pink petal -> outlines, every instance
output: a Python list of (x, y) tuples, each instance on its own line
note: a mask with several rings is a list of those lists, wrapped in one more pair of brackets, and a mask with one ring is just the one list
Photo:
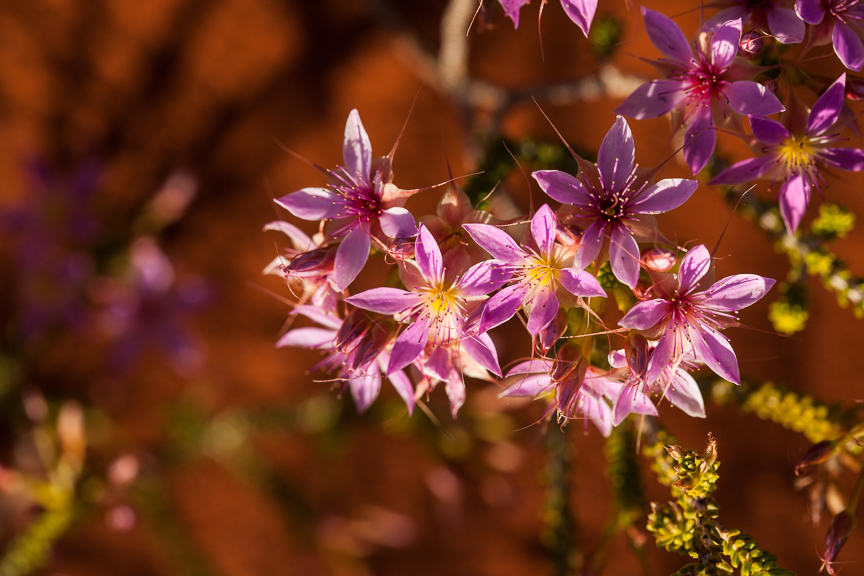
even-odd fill
[(749, 306), (759, 300), (769, 291), (776, 281), (772, 279), (750, 274), (741, 274), (727, 277), (715, 283), (703, 293), (706, 299), (702, 304), (705, 307), (725, 311), (737, 311)]
[(426, 346), (429, 336), (430, 326), (428, 322), (419, 318), (400, 334), (394, 343), (387, 369), (387, 377), (394, 372), (407, 366), (417, 358)]
[(404, 208), (398, 207), (394, 207), (384, 210), (379, 216), (379, 220), (382, 230), (387, 237), (394, 238), (410, 238), (418, 235), (418, 230), (414, 216), (409, 211)]
[(806, 132), (808, 136), (814, 136), (821, 135), (832, 127), (837, 121), (839, 117), (844, 103), (846, 74), (843, 74), (817, 99), (811, 111), (807, 124)]
[(340, 214), (342, 207), (339, 196), (325, 188), (304, 188), (298, 191), (288, 194), (274, 201), (296, 217), (311, 221), (334, 218)]
[(712, 63), (718, 68), (722, 69), (728, 67), (737, 53), (742, 31), (742, 23), (740, 19), (736, 19), (726, 22), (720, 26), (714, 34), (711, 45), (711, 51)]
[(532, 175), (537, 181), (542, 190), (553, 199), (564, 204), (570, 204), (582, 207), (589, 208), (593, 206), (593, 201), (582, 183), (574, 177), (564, 172), (555, 170), (540, 170), (532, 173)]
[(734, 164), (721, 172), (708, 183), (712, 185), (724, 184), (727, 185), (739, 184), (749, 182), (762, 176), (777, 165), (777, 156), (767, 154), (755, 158), (751, 158)]
[(364, 267), (369, 255), (371, 241), (369, 233), (361, 228), (354, 228), (343, 240), (339, 246), (336, 254), (333, 272), (330, 279), (337, 291), (345, 290), (353, 281)]
[(797, 0), (795, 6), (796, 14), (805, 22), (809, 24), (814, 25), (821, 23), (826, 13), (826, 9), (821, 0)]
[(365, 412), (378, 396), (381, 388), (381, 375), (376, 372), (372, 374), (359, 374), (349, 379), (349, 387), (359, 414)]
[(508, 377), (505, 381), (506, 388), (498, 395), (499, 398), (508, 397), (536, 397), (549, 391), (555, 386), (546, 372), (535, 374), (527, 374), (521, 373), (517, 375)]
[(637, 198), (628, 204), (628, 209), (631, 213), (646, 214), (658, 214), (672, 210), (680, 206), (691, 197), (698, 187), (699, 181), (676, 178), (668, 178), (648, 187), (641, 192)]
[(645, 376), (645, 381), (652, 384), (657, 381), (669, 365), (673, 363), (679, 359), (683, 352), (680, 350), (676, 350), (679, 340), (678, 334), (673, 326), (669, 326), (664, 332), (660, 338), (656, 347), (651, 354)]
[(577, 253), (574, 264), (578, 268), (583, 269), (594, 262), (598, 255), (603, 245), (605, 238), (604, 224), (599, 219), (588, 227), (583, 233), (581, 241), (581, 245)]
[(419, 235), (415, 243), (415, 259), (421, 273), (430, 285), (437, 287), (443, 282), (443, 262), (441, 252), (437, 242), (425, 226), (421, 224)]
[(579, 26), (583, 33), (587, 38), (597, 7), (597, 0), (561, 0), (562, 7), (571, 20)]
[(785, 126), (775, 120), (759, 116), (749, 116), (752, 131), (755, 137), (762, 142), (772, 145), (780, 145), (791, 137), (791, 135)]
[(408, 311), (421, 302), (422, 296), (418, 294), (395, 288), (381, 287), (383, 288), (374, 288), (356, 295), (346, 298), (345, 302), (362, 309), (383, 314), (396, 314)]
[(805, 36), (806, 30), (806, 25), (798, 16), (795, 11), (788, 8), (773, 5), (766, 9), (769, 28), (772, 34), (776, 37), (778, 42), (785, 44), (793, 44), (802, 42)]
[(536, 335), (553, 321), (557, 313), (560, 306), (559, 302), (552, 289), (547, 288), (539, 291), (532, 303), (527, 325), (527, 329), (530, 334)]
[(526, 288), (522, 285), (513, 285), (503, 289), (487, 301), (483, 310), (479, 329), (479, 333), (483, 333), (505, 322), (514, 316), (521, 306), (526, 294)]
[(735, 384), (740, 384), (740, 377), (737, 359), (731, 347), (725, 337), (707, 327), (702, 326), (698, 329), (694, 327), (689, 330), (690, 338), (697, 359), (703, 362), (717, 374), (723, 378)]
[(704, 245), (698, 245), (688, 251), (682, 259), (679, 269), (678, 279), (679, 281), (679, 294), (684, 295), (690, 293), (697, 287), (698, 283), (710, 269), (711, 258), (709, 253)]
[(835, 19), (834, 23), (833, 42), (835, 52), (843, 64), (849, 69), (856, 71), (861, 71), (864, 60), (864, 46), (862, 46), (862, 40), (852, 28), (846, 24)]
[(464, 403), (466, 398), (466, 388), (460, 372), (454, 368), (451, 371), (446, 383), (445, 389), (451, 406), (451, 413), (454, 419), (457, 417), (458, 411)]
[(693, 378), (684, 370), (678, 369), (672, 379), (671, 385), (666, 389), (665, 394), (666, 398), (675, 406), (691, 417), (705, 418), (706, 416), (703, 397), (697, 384)]
[(607, 133), (599, 149), (597, 165), (600, 172), (605, 189), (609, 192), (616, 192), (622, 190), (624, 185), (632, 173), (635, 160), (635, 146), (631, 131), (625, 119), (621, 116), (617, 116), (612, 128)]
[(497, 355), (497, 351), (491, 338), (486, 333), (479, 336), (466, 338), (461, 341), (461, 345), (472, 359), (476, 361), (487, 370), (501, 378), (502, 374)]
[(487, 260), (474, 265), (460, 278), (454, 288), (462, 296), (468, 298), (486, 295), (498, 289), (506, 283), (513, 274), (513, 270), (494, 260)]
[(586, 271), (570, 268), (559, 270), (558, 279), (563, 287), (573, 295), (585, 297), (606, 297), (606, 293), (595, 277)]
[(617, 426), (621, 424), (630, 413), (654, 416), (658, 415), (656, 407), (651, 401), (650, 398), (640, 391), (634, 386), (623, 386), (614, 402), (612, 426)]
[(795, 233), (807, 209), (809, 202), (811, 185), (800, 175), (793, 178), (782, 185), (780, 191), (780, 205), (781, 215), (786, 225), (787, 231), (790, 235)]
[(625, 328), (639, 330), (647, 330), (656, 326), (665, 320), (669, 315), (673, 308), (669, 302), (663, 299), (657, 299), (637, 302), (619, 322), (619, 325)]
[(736, 112), (743, 115), (763, 116), (784, 111), (784, 106), (768, 88), (761, 84), (751, 81), (739, 81), (726, 84), (722, 92), (728, 98), (730, 107)]
[(464, 224), (463, 227), (478, 245), (489, 253), (494, 258), (503, 262), (515, 264), (523, 263), (527, 254), (506, 232), (493, 226), (482, 224)]
[(343, 160), (345, 164), (344, 169), (347, 175), (353, 179), (356, 184), (363, 183), (371, 187), (370, 175), (372, 154), (371, 143), (360, 119), (359, 112), (354, 108), (349, 114), (346, 124), (343, 145)]
[(551, 253), (553, 249), (556, 235), (557, 219), (549, 206), (544, 204), (535, 214), (531, 221), (531, 227), (532, 235), (540, 250), (541, 255), (545, 256)]
[(278, 231), (288, 236), (291, 241), (294, 248), (301, 251), (307, 251), (315, 247), (315, 244), (307, 234), (294, 225), (284, 221), (275, 221), (267, 224), (263, 227), (263, 231)]
[(388, 379), (407, 406), (409, 415), (413, 415), (413, 410), (415, 405), (414, 392), (411, 382), (407, 375), (401, 370), (397, 370), (388, 376)]
[(307, 328), (297, 328), (286, 333), (276, 342), (275, 348), (287, 347), (316, 348), (329, 348), (338, 333), (334, 330), (312, 327)]
[(828, 165), (844, 170), (851, 171), (861, 171), (864, 167), (864, 150), (853, 148), (830, 148), (828, 149), (823, 149), (818, 152), (818, 157)]
[(722, 10), (706, 21), (702, 28), (703, 32), (715, 32), (725, 23), (732, 20), (739, 20), (746, 23), (750, 18), (752, 11), (747, 5), (741, 4), (737, 4), (733, 6)]
[(642, 12), (646, 30), (651, 41), (666, 57), (688, 68), (693, 57), (693, 52), (688, 40), (677, 24), (668, 17), (656, 11), (642, 7)]
[(636, 286), (641, 268), (639, 248), (635, 240), (623, 224), (616, 222), (612, 227), (609, 252), (610, 262), (613, 273), (617, 279), (632, 289)]
[(514, 28), (518, 29), (519, 23), (519, 13), (522, 6), (530, 2), (530, 0), (499, 0), (501, 5), (503, 8), (505, 13), (513, 22)]
[(637, 119), (642, 119), (658, 117), (669, 112), (677, 107), (685, 100), (687, 95), (680, 81), (662, 79), (664, 80), (655, 80), (642, 84), (615, 109), (615, 113)]
[(710, 105), (704, 103), (694, 111), (686, 130), (684, 145), (684, 156), (694, 175), (701, 171), (708, 162), (714, 151), (716, 139), (711, 113)]

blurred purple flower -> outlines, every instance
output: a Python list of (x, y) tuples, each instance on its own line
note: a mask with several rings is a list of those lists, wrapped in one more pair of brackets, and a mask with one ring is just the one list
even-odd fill
[[(797, 0), (795, 10), (801, 19), (812, 26), (810, 44), (817, 45), (831, 43), (836, 54), (846, 68), (856, 71), (861, 71), (864, 60), (864, 46), (861, 39), (861, 25), (864, 18), (864, 6), (857, 0)], [(851, 24), (855, 25), (854, 29)]]
[(700, 283), (712, 267), (710, 255), (703, 244), (690, 250), (681, 261), (676, 287), (670, 287), (664, 282), (657, 283), (655, 289), (661, 297), (636, 303), (618, 323), (623, 327), (640, 331), (648, 338), (660, 338), (647, 364), (644, 379), (652, 383), (660, 379), (669, 366), (680, 366), (689, 354), (705, 364), (721, 377), (734, 383), (741, 384), (737, 359), (727, 339), (719, 331), (725, 326), (736, 322), (735, 312), (760, 300), (774, 284), (775, 280), (751, 274), (736, 275), (725, 278), (702, 290)]
[(752, 19), (754, 25), (760, 28), (767, 28), (778, 41), (784, 44), (793, 44), (802, 42), (806, 32), (806, 25), (791, 8), (786, 8), (779, 0), (719, 0), (711, 3), (705, 7), (718, 7), (722, 10), (706, 21), (702, 29), (706, 32), (716, 32), (721, 25), (730, 20), (741, 20), (743, 25)]
[(786, 126), (771, 119), (754, 116), (749, 117), (755, 139), (762, 144), (762, 155), (736, 163), (713, 178), (708, 184), (737, 184), (746, 183), (758, 178), (771, 178), (775, 181), (780, 179), (779, 198), (781, 213), (789, 234), (795, 233), (808, 206), (812, 188), (819, 190), (824, 181), (820, 168), (828, 166), (850, 171), (861, 171), (864, 167), (864, 149), (830, 146), (840, 141), (838, 122), (844, 105), (845, 73), (819, 97), (806, 119), (806, 124), (799, 118), (790, 117), (786, 119), (787, 125), (804, 124), (803, 133), (794, 133)]
[(537, 171), (532, 174), (546, 194), (555, 200), (573, 207), (572, 216), (593, 220), (583, 233), (575, 264), (576, 268), (583, 269), (596, 260), (608, 241), (611, 268), (616, 278), (631, 288), (636, 286), (640, 269), (640, 253), (632, 231), (656, 227), (656, 222), (646, 223), (645, 215), (664, 213), (681, 205), (694, 193), (698, 186), (697, 180), (666, 179), (649, 186), (650, 172), (638, 171), (635, 162), (635, 146), (631, 131), (625, 119), (618, 115), (615, 123), (604, 138), (599, 151), (597, 165), (582, 161), (579, 180), (564, 172), (552, 170)]
[(710, 47), (701, 47), (694, 50), (681, 29), (667, 16), (643, 7), (642, 11), (646, 29), (651, 41), (666, 57), (657, 62), (658, 68), (667, 72), (667, 78), (644, 83), (616, 109), (616, 113), (639, 119), (658, 117), (673, 110), (681, 110), (685, 127), (684, 156), (694, 175), (704, 168), (714, 151), (716, 142), (715, 117), (726, 118), (731, 111), (739, 114), (766, 115), (784, 111), (783, 105), (766, 87), (744, 78), (751, 77), (756, 69), (739, 66), (733, 61), (738, 52), (742, 31), (741, 20), (728, 21), (718, 27), (711, 40)]
[(123, 282), (107, 278), (96, 293), (103, 306), (100, 319), (102, 327), (112, 340), (111, 367), (117, 371), (127, 371), (148, 346), (159, 346), (168, 356), (175, 369), (183, 375), (192, 375), (202, 362), (203, 351), (185, 325), (189, 316), (203, 307), (210, 300), (210, 290), (204, 281), (196, 278), (176, 279), (173, 265), (152, 237), (141, 237), (130, 246), (128, 276)]
[(356, 109), (349, 114), (343, 144), (343, 158), (345, 165), (334, 170), (324, 170), (329, 179), (329, 188), (305, 188), (278, 198), (276, 202), (298, 218), (314, 221), (333, 220), (327, 231), (328, 239), (342, 240), (335, 255), (334, 267), (330, 280), (337, 291), (342, 291), (352, 283), (368, 259), (372, 238), (409, 238), (418, 234), (414, 216), (402, 207), (406, 198), (416, 191), (402, 191), (392, 184), (391, 158), (394, 150), (386, 157), (373, 159), (370, 141)]
[(524, 308), (528, 316), (527, 330), (534, 336), (551, 324), (559, 310), (559, 301), (556, 295), (559, 285), (575, 296), (606, 297), (605, 292), (593, 276), (581, 269), (572, 267), (562, 256), (562, 246), (555, 243), (558, 221), (549, 206), (544, 204), (535, 214), (531, 221), (531, 234), (536, 248), (522, 248), (508, 234), (496, 227), (482, 224), (467, 224), (463, 227), (477, 243), (494, 257), (493, 262), (514, 275), (515, 282), (501, 290), (484, 305), (478, 332), (482, 333), (512, 318), (520, 308)]
[[(587, 37), (597, 8), (597, 0), (561, 0), (561, 4), (568, 17), (582, 30), (583, 34)], [(520, 8), (532, 0), (499, 0), (506, 14), (514, 22), (514, 28), (518, 28), (519, 23)]]

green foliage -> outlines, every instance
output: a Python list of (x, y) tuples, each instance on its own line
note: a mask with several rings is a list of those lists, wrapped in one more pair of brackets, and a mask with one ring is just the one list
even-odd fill
[(624, 31), (623, 24), (620, 19), (612, 15), (605, 15), (594, 19), (588, 37), (590, 42), (591, 50), (598, 58), (607, 58), (613, 55), (621, 40)]
[(643, 517), (646, 507), (644, 487), (642, 482), (641, 469), (637, 456), (635, 433), (630, 422), (628, 421), (614, 428), (606, 443), (605, 449), (607, 461), (607, 473), (612, 489), (613, 503), (617, 513), (616, 525), (618, 529), (624, 529), (633, 524)]

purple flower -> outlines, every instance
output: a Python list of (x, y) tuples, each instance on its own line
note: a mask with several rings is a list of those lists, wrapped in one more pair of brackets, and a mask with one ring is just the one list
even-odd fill
[(305, 188), (275, 200), (296, 217), (307, 220), (335, 220), (328, 229), (328, 237), (342, 240), (335, 257), (334, 269), (330, 279), (337, 291), (342, 291), (351, 284), (367, 261), (372, 239), (414, 237), (417, 233), (415, 219), (402, 205), (407, 197), (415, 191), (402, 191), (392, 184), (390, 156), (373, 160), (370, 141), (356, 109), (349, 114), (346, 125), (343, 152), (344, 167), (325, 171), (328, 176), (329, 188)]
[[(572, 21), (579, 26), (587, 38), (597, 7), (597, 0), (561, 0), (561, 4), (565, 12)], [(532, 0), (499, 0), (507, 16), (510, 17), (514, 24), (514, 28), (518, 28), (519, 22), (519, 14), (522, 6), (529, 3)]]
[[(687, 200), (699, 186), (696, 180), (666, 179), (650, 186), (643, 172), (637, 170), (633, 137), (626, 120), (619, 115), (601, 144), (596, 165), (582, 161), (580, 179), (559, 171), (537, 171), (532, 174), (543, 190), (553, 199), (573, 207), (573, 216), (594, 221), (584, 231), (575, 264), (577, 268), (583, 269), (596, 260), (607, 243), (612, 270), (617, 278), (632, 289), (637, 284), (640, 268), (640, 252), (632, 231), (646, 228), (645, 215), (658, 214), (677, 208)], [(657, 239), (648, 237), (641, 240), (650, 241)]]
[(551, 324), (559, 309), (559, 301), (556, 295), (559, 285), (575, 296), (607, 296), (593, 275), (577, 268), (573, 268), (564, 256), (566, 248), (555, 243), (557, 219), (548, 205), (543, 205), (535, 214), (531, 221), (531, 234), (536, 248), (526, 249), (520, 246), (508, 235), (500, 229), (485, 224), (467, 224), (463, 226), (475, 241), (495, 258), (495, 263), (513, 274), (514, 283), (504, 288), (490, 299), (484, 307), (480, 321), (479, 332), (484, 332), (512, 318), (520, 308), (524, 308), (528, 316), (527, 330), (534, 336)]
[[(837, 56), (847, 68), (856, 71), (861, 71), (864, 60), (864, 48), (860, 35), (860, 26), (864, 17), (864, 8), (858, 0), (797, 0), (795, 9), (799, 17), (805, 22), (812, 25), (811, 32), (811, 43), (815, 45), (831, 43)], [(855, 29), (849, 24), (855, 24)]]
[(666, 79), (651, 81), (641, 86), (616, 109), (616, 113), (639, 119), (657, 117), (673, 110), (681, 110), (685, 127), (684, 156), (694, 175), (704, 168), (714, 151), (716, 140), (714, 126), (715, 116), (726, 118), (731, 110), (739, 114), (766, 115), (784, 111), (783, 105), (767, 88), (755, 82), (740, 79), (745, 71), (738, 68), (733, 60), (738, 52), (742, 31), (741, 20), (728, 21), (718, 27), (712, 38), (707, 52), (700, 48), (694, 50), (679, 27), (667, 16), (643, 7), (642, 11), (647, 33), (652, 42), (666, 57), (658, 61), (658, 68), (669, 71)]
[(658, 282), (655, 288), (660, 294), (659, 298), (639, 302), (618, 322), (623, 327), (643, 332), (649, 338), (660, 336), (659, 341), (648, 362), (644, 379), (652, 383), (660, 379), (667, 367), (682, 363), (688, 353), (705, 364), (721, 377), (737, 384), (740, 380), (737, 358), (727, 340), (718, 330), (737, 321), (734, 313), (760, 300), (774, 284), (774, 280), (751, 274), (736, 275), (725, 278), (700, 291), (700, 283), (711, 268), (711, 257), (703, 244), (689, 250), (682, 260), (677, 277), (677, 288), (668, 288), (666, 282)]
[(445, 282), (445, 272), (440, 249), (429, 231), (421, 224), (415, 247), (415, 261), (404, 262), (416, 270), (409, 291), (396, 288), (375, 288), (345, 299), (349, 303), (357, 307), (375, 312), (394, 315), (397, 320), (407, 320), (411, 323), (399, 336), (394, 344), (387, 370), (387, 375), (410, 364), (429, 346), (435, 347), (459, 340), (488, 370), (500, 375), (495, 352), (476, 337), (463, 337), (463, 323), (471, 307), (475, 307), (486, 295), (502, 286), (511, 275), (496, 261), (488, 260), (474, 265), (452, 283)]
[(326, 310), (334, 310), (338, 301), (338, 294), (335, 293), (329, 280), (334, 270), (337, 247), (321, 246), (324, 237), (320, 233), (311, 238), (304, 232), (294, 225), (284, 221), (273, 221), (264, 226), (263, 231), (280, 231), (291, 240), (293, 248), (286, 248), (283, 255), (278, 255), (263, 269), (263, 274), (278, 275), (284, 277), (289, 284), (298, 280), (302, 289), (298, 299), (302, 302), (307, 302)]
[(721, 0), (708, 5), (716, 7), (724, 7), (721, 11), (705, 22), (702, 29), (706, 32), (716, 32), (722, 24), (728, 21), (740, 19), (744, 24), (752, 19), (755, 26), (769, 29), (772, 35), (780, 42), (786, 44), (802, 43), (806, 30), (805, 24), (792, 9), (787, 8), (780, 2), (776, 0)]
[(762, 144), (762, 155), (736, 163), (716, 176), (709, 184), (741, 184), (760, 178), (780, 179), (779, 197), (781, 213), (789, 234), (794, 234), (808, 206), (812, 188), (819, 190), (824, 180), (820, 171), (825, 165), (850, 171), (861, 171), (864, 167), (864, 149), (835, 147), (830, 146), (841, 140), (837, 126), (844, 105), (845, 73), (818, 99), (804, 122), (799, 118), (790, 117), (785, 119), (787, 125), (804, 125), (803, 133), (794, 134), (784, 125), (771, 119), (751, 116), (750, 121), (755, 139)]
[[(381, 374), (389, 362), (390, 356), (388, 348), (394, 334), (382, 322), (372, 322), (363, 312), (356, 310), (344, 320), (315, 306), (302, 305), (295, 307), (293, 312), (311, 319), (321, 326), (297, 328), (286, 332), (277, 343), (275, 347), (298, 347), (328, 351), (328, 356), (313, 368), (337, 373), (351, 391), (357, 410), (361, 413), (368, 409), (381, 391)], [(402, 370), (397, 370), (388, 375), (389, 380), (408, 407), (409, 414), (413, 413), (414, 403), (414, 391), (410, 381)]]

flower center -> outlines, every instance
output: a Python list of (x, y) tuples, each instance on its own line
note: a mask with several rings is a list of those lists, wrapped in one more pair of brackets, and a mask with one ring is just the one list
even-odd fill
[(789, 168), (794, 169), (814, 163), (813, 156), (814, 149), (808, 138), (804, 137), (797, 138), (795, 137), (790, 137), (781, 144), (778, 148), (778, 155), (780, 160)]

